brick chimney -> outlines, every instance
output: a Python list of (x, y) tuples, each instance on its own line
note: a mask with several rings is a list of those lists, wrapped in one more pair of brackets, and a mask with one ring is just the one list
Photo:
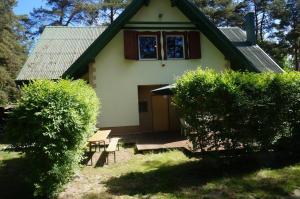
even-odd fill
[(247, 42), (252, 45), (255, 45), (256, 43), (256, 36), (255, 25), (254, 14), (253, 12), (249, 12), (245, 17), (244, 20), (245, 18), (244, 24), (244, 28), (246, 32), (247, 36)]

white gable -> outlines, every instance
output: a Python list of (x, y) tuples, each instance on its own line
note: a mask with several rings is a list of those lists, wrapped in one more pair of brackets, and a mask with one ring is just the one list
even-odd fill
[[(171, 1), (169, 0), (151, 0), (148, 6), (145, 6), (140, 9), (137, 13), (130, 21), (143, 21), (148, 22), (146, 21), (157, 22), (189, 22), (189, 19), (176, 7), (172, 7), (171, 5)], [(158, 16), (162, 16), (161, 18)]]

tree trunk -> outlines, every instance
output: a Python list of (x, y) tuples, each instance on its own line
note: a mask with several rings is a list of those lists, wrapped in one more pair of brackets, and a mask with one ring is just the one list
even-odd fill
[(112, 7), (110, 7), (110, 24), (112, 24), (114, 20), (114, 8)]
[(262, 20), (261, 18), (260, 27), (260, 40), (263, 41), (264, 39), (263, 32), (265, 17), (265, 11), (263, 11)]
[(255, 27), (256, 25), (255, 29), (256, 39), (258, 42), (258, 34), (259, 36), (258, 32), (259, 34), (258, 29), (259, 31), (258, 26), (259, 25), (258, 18), (258, 9), (256, 4), (254, 0), (254, 8), (255, 22)]
[(296, 42), (298, 41), (295, 41), (294, 53), (295, 59), (295, 69), (296, 71), (300, 71), (299, 64), (299, 60), (298, 55), (299, 51), (299, 47), (298, 47)]
[(294, 39), (292, 40), (294, 44), (293, 43), (294, 53), (294, 58), (295, 70), (298, 71), (299, 71), (299, 65), (298, 67), (299, 62), (299, 59), (298, 54), (300, 50), (299, 48), (297, 34), (296, 31), (297, 33), (298, 18), (297, 18), (298, 16), (297, 15), (293, 15), (292, 18), (293, 23), (292, 26), (293, 30), (291, 31), (294, 32), (296, 35), (294, 35)]

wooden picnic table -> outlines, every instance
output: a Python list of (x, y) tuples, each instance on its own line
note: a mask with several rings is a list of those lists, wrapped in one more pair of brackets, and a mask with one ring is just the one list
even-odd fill
[(92, 144), (96, 144), (100, 145), (102, 142), (104, 146), (104, 151), (106, 147), (106, 140), (111, 132), (111, 130), (100, 130), (98, 131), (88, 139), (88, 141), (90, 148), (90, 152), (91, 150), (91, 148)]

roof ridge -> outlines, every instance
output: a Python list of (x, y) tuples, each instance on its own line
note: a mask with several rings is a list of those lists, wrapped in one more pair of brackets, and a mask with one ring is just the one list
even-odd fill
[(229, 27), (218, 27), (216, 28), (223, 29), (230, 29), (234, 28), (241, 29), (241, 30), (243, 29), (237, 26), (231, 26)]
[(59, 25), (61, 26), (45, 26), (45, 28), (71, 28), (69, 29), (74, 28), (74, 29), (81, 28), (96, 28), (109, 27), (105, 25), (93, 26), (75, 26), (77, 27), (73, 26), (65, 26)]

